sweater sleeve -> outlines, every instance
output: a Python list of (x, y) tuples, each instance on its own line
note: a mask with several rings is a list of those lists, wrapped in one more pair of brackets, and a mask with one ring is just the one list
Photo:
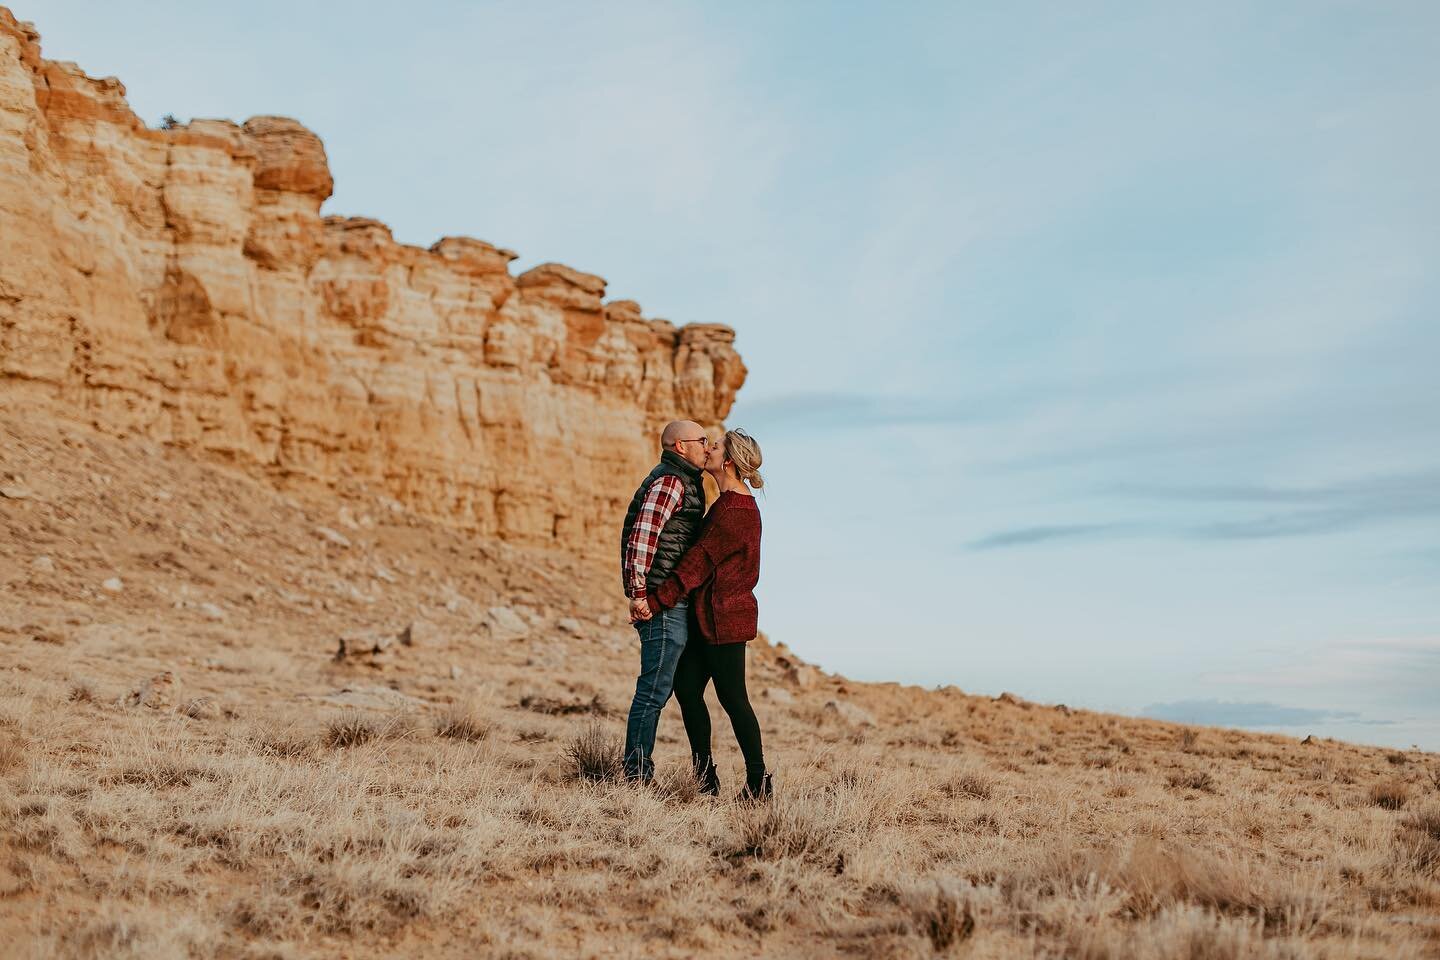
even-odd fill
[(648, 599), (652, 612), (672, 607), (692, 591), (711, 577), (719, 563), (744, 546), (737, 529), (736, 519), (732, 511), (721, 507), (723, 512), (716, 516), (697, 542), (688, 550), (668, 579), (664, 581)]

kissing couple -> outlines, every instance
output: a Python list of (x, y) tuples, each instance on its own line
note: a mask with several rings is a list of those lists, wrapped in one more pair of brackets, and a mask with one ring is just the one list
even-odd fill
[[(753, 591), (759, 577), (761, 520), (752, 490), (762, 488), (760, 447), (752, 437), (737, 428), (712, 441), (697, 422), (681, 420), (669, 423), (662, 431), (660, 460), (636, 490), (625, 516), (621, 541), (623, 585), (640, 643), (640, 668), (627, 723), (623, 770), (630, 781), (648, 783), (654, 778), (653, 752), (659, 717), (672, 692), (679, 703), (690, 748), (694, 772), (702, 793), (718, 797), (720, 784), (712, 752), (710, 716), (704, 700), (705, 688), (713, 681), (719, 701), (729, 717), (745, 761), (746, 781), (741, 800), (765, 800), (772, 794), (771, 776), (766, 772), (760, 729), (745, 686), (745, 647), (758, 633), (758, 606)], [(715, 482), (720, 494), (706, 512), (705, 473)]]

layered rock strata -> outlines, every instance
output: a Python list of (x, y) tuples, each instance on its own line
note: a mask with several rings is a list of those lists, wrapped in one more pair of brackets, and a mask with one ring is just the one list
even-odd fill
[(429, 516), (504, 539), (565, 547), (608, 559), (624, 502), (655, 458), (657, 427), (676, 415), (718, 425), (746, 376), (729, 327), (647, 319), (632, 300), (605, 300), (605, 280), (556, 263), (511, 275), (512, 252), (469, 237), (445, 237), (427, 249), (400, 244), (378, 220), (320, 215), (334, 185), (320, 138), (292, 119), (259, 116), (240, 124), (213, 119), (151, 130), (128, 108), (120, 81), (87, 77), (76, 65), (43, 60), (36, 31), (0, 7), (0, 406), (80, 419), (115, 435), (139, 434), (265, 473), (283, 482), (377, 491)]

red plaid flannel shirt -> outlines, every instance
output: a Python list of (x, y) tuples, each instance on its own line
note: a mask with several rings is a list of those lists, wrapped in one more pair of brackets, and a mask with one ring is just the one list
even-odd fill
[(662, 529), (682, 502), (684, 486), (678, 477), (666, 475), (656, 479), (648, 490), (627, 540), (623, 563), (627, 596), (633, 599), (646, 598), (646, 578), (651, 568)]

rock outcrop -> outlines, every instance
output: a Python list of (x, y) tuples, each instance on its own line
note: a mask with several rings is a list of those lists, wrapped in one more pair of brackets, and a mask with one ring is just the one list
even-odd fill
[(746, 374), (728, 327), (648, 320), (632, 300), (605, 301), (605, 280), (559, 264), (544, 264), (514, 277), (508, 267), (516, 254), (476, 239), (446, 236), (427, 249), (397, 243), (385, 225), (372, 219), (320, 215), (333, 184), (321, 139), (292, 119), (258, 116), (243, 123), (201, 120), (150, 130), (129, 110), (120, 81), (87, 77), (77, 66), (42, 59), (36, 31), (0, 6), (0, 407), (79, 419), (113, 435), (139, 434), (266, 474), (281, 484), (325, 484), (342, 493), (367, 491), (468, 529), (522, 543), (551, 544), (609, 559), (622, 504), (655, 457), (655, 433), (665, 420), (682, 415), (712, 426), (724, 419)]

